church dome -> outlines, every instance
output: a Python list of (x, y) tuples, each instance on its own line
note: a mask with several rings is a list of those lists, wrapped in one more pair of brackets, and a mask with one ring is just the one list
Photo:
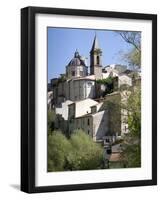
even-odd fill
[(77, 50), (76, 51), (74, 55), (74, 58), (69, 62), (68, 66), (78, 66), (82, 65), (85, 66), (84, 60), (82, 60), (80, 55), (79, 54)]

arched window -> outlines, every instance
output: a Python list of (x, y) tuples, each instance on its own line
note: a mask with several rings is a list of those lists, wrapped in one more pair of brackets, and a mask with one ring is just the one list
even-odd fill
[(99, 57), (98, 55), (96, 59), (97, 59), (97, 64), (98, 66), (100, 61)]
[(72, 71), (72, 76), (75, 76), (75, 71)]

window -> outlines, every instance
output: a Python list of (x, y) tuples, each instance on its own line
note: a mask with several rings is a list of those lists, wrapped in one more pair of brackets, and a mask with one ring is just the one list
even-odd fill
[(92, 106), (94, 107), (91, 107), (91, 111), (92, 113), (96, 113), (97, 109), (96, 110), (96, 106)]
[(87, 122), (88, 124), (89, 126), (90, 124), (90, 120), (89, 118)]
[(89, 82), (87, 83), (89, 88), (90, 87), (92, 86), (92, 82)]
[(75, 76), (75, 71), (72, 71), (72, 76)]
[(80, 76), (83, 76), (83, 71), (80, 71)]
[(109, 139), (104, 140), (108, 143), (109, 141)]
[(97, 56), (97, 65), (99, 65), (99, 56)]
[(89, 136), (90, 132), (88, 129), (88, 134)]

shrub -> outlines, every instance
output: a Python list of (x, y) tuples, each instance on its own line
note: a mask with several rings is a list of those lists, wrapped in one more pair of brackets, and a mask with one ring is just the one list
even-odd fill
[(100, 144), (93, 142), (92, 138), (85, 133), (81, 130), (75, 130), (69, 139), (66, 138), (62, 133), (58, 131), (54, 131), (51, 136), (50, 134), (48, 137), (48, 171), (54, 171), (75, 170), (83, 170), (96, 169), (101, 168), (101, 165), (103, 161), (103, 149)]

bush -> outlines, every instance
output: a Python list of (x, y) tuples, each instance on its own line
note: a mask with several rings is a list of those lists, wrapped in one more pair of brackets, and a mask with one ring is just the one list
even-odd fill
[(47, 116), (48, 118), (47, 123), (48, 121), (47, 125), (48, 129), (48, 134), (51, 134), (52, 130), (53, 131), (56, 118), (56, 115), (54, 111), (52, 110), (48, 110)]
[(107, 77), (109, 78), (101, 79), (96, 80), (96, 83), (101, 85), (105, 85), (106, 87), (106, 92), (105, 90), (104, 95), (108, 94), (113, 92), (114, 87), (113, 82), (113, 78), (111, 77)]
[(104, 84), (111, 85), (113, 82), (113, 78), (112, 77), (109, 77), (104, 79), (99, 79), (95, 81), (100, 84)]
[(55, 131), (50, 135), (48, 137), (48, 171), (60, 171), (64, 170), (65, 160), (67, 153), (71, 147), (70, 144), (70, 143), (63, 134), (59, 131)]
[(74, 134), (73, 133), (70, 140), (72, 147), (73, 150), (72, 155), (72, 159), (69, 160), (70, 165), (72, 165), (72, 170), (83, 170), (96, 169), (100, 168), (103, 158), (103, 151), (102, 147), (98, 144), (93, 142), (92, 138), (82, 131), (80, 130), (76, 130)]
[(98, 144), (94, 142), (93, 142), (92, 138), (85, 133), (81, 130), (75, 130), (69, 139), (68, 139), (60, 132), (53, 132), (52, 135), (48, 136), (48, 171), (54, 171), (75, 170), (82, 170), (97, 169), (101, 168), (101, 165), (103, 161), (103, 148)]
[(129, 97), (127, 104), (128, 116), (128, 120), (127, 118), (129, 133), (125, 136), (123, 145), (122, 146), (122, 151), (123, 149), (122, 156), (123, 158), (126, 162), (126, 167), (141, 167), (141, 89), (142, 88), (138, 87), (133, 91), (132, 91)]

